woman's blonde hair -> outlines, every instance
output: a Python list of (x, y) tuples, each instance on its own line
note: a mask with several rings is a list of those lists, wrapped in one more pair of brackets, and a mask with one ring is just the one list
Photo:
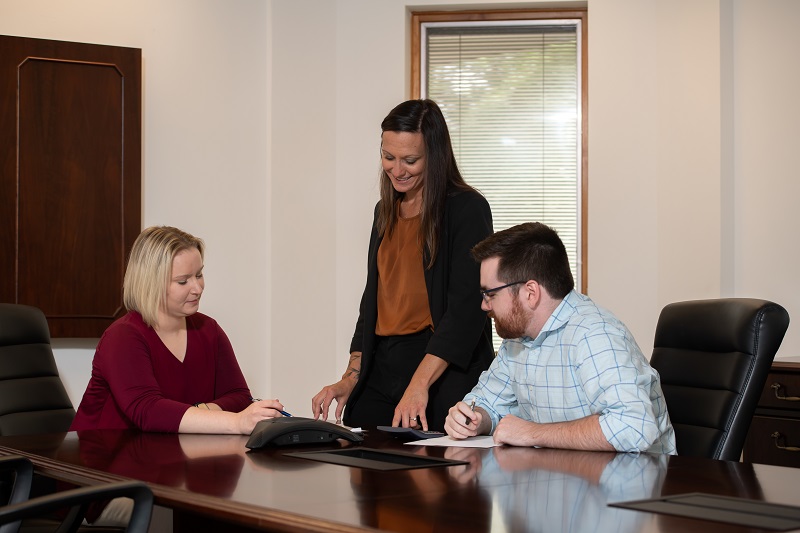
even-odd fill
[(157, 325), (159, 308), (166, 303), (166, 294), (172, 271), (173, 258), (181, 251), (194, 248), (198, 249), (202, 259), (204, 255), (204, 244), (203, 240), (179, 229), (167, 226), (153, 226), (144, 230), (136, 239), (131, 250), (123, 282), (123, 302), (127, 310), (139, 312), (145, 323), (153, 328)]

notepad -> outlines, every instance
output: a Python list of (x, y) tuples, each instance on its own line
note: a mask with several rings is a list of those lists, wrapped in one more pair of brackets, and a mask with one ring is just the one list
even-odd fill
[(466, 439), (454, 439), (448, 436), (414, 441), (403, 443), (409, 445), (436, 446), (471, 448), (488, 448), (498, 446), (494, 441), (491, 435), (470, 437)]

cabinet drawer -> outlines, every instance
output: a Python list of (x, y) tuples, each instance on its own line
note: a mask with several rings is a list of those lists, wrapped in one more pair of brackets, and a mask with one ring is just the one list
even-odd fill
[(780, 399), (776, 396), (800, 398), (800, 374), (785, 372), (787, 373), (772, 371), (768, 376), (759, 401), (759, 407), (767, 407), (794, 410), (800, 412), (800, 400)]
[[(800, 448), (800, 420), (772, 417), (755, 416), (752, 421), (744, 449), (744, 461), (747, 462), (785, 466), (800, 467), (800, 451), (791, 451), (779, 448), (777, 445)], [(777, 440), (772, 435), (777, 432), (781, 434), (781, 438)]]

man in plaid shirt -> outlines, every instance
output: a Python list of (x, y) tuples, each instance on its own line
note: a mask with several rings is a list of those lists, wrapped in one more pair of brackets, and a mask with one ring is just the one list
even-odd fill
[(565, 247), (555, 231), (542, 223), (525, 223), (494, 234), (474, 247), (471, 253), (481, 265), (482, 308), (494, 319), (497, 332), (504, 340), (496, 358), (469, 394), (449, 410), (444, 429), (453, 438), (460, 439), (490, 433), (498, 444), (628, 452), (676, 453), (674, 432), (670, 422), (658, 374), (649, 364), (625, 325), (608, 311), (599, 307), (586, 296), (576, 293)]

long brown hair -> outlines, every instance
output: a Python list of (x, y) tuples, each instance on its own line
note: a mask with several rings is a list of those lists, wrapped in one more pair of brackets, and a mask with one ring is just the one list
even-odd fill
[[(441, 110), (433, 100), (410, 100), (397, 105), (384, 119), (381, 124), (381, 131), (421, 133), (424, 141), (426, 160), (423, 189), (423, 202), (420, 225), (420, 241), (430, 256), (426, 268), (430, 269), (433, 265), (437, 254), (447, 195), (457, 190), (473, 190), (464, 180), (459, 171), (452, 147), (448, 128)], [(398, 219), (397, 205), (404, 195), (396, 191), (386, 173), (382, 169), (380, 179), (380, 198), (377, 229), (380, 236), (391, 235)]]

